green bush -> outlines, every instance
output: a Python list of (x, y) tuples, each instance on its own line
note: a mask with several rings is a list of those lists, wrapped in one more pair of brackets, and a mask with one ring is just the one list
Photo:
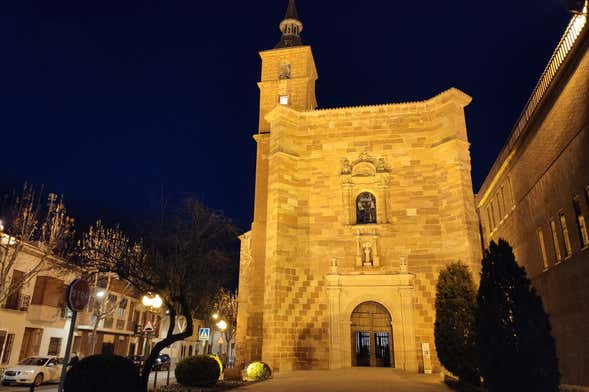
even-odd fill
[(176, 381), (183, 386), (198, 387), (209, 387), (216, 384), (221, 374), (219, 365), (217, 361), (209, 356), (203, 355), (196, 356), (187, 358), (178, 363), (175, 370)]
[(260, 361), (250, 363), (246, 369), (248, 381), (261, 381), (269, 379), (271, 377), (272, 373), (270, 366), (265, 363)]
[(208, 356), (214, 359), (218, 364), (220, 369), (220, 373), (222, 374), (224, 370), (223, 368), (223, 364), (221, 360), (218, 356), (213, 354), (209, 354)]
[(119, 356), (109, 355), (95, 355), (83, 359), (76, 363), (67, 373), (64, 386), (65, 392), (137, 392), (142, 391), (141, 380), (137, 370), (132, 361)]
[(476, 385), (480, 384), (479, 367), (479, 360), (476, 337), (476, 287), (473, 281), (470, 271), (466, 265), (459, 263), (453, 263), (441, 271), (438, 280), (435, 304), (436, 308), (436, 316), (434, 334), (438, 357), (442, 365), (463, 381)]

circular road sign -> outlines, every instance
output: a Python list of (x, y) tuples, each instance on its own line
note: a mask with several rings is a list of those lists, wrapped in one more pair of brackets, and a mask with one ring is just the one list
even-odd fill
[(87, 282), (81, 279), (75, 279), (69, 286), (67, 296), (67, 300), (68, 306), (72, 311), (77, 312), (81, 311), (85, 308), (89, 301), (90, 292), (90, 288)]

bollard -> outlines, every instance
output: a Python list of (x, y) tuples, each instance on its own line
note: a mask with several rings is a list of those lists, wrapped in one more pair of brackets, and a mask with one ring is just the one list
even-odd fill
[(168, 365), (167, 374), (167, 378), (166, 385), (169, 386), (170, 380), (170, 372), (171, 364)]
[(158, 372), (156, 368), (156, 371), (154, 373), (154, 391), (157, 391), (157, 380)]
[(34, 392), (35, 390), (35, 385), (34, 383), (30, 385), (30, 392)]

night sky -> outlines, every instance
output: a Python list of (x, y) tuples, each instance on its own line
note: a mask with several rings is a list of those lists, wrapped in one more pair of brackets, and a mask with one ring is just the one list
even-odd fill
[[(4, 1), (0, 10), (0, 163), (0, 190), (17, 187), (25, 181), (44, 186), (49, 191), (64, 194), (71, 213), (86, 224), (99, 217), (109, 221), (127, 221), (157, 206), (162, 192), (169, 198), (191, 193), (215, 209), (221, 209), (245, 229), (252, 220), (256, 145), (251, 136), (257, 129), (258, 104), (259, 50), (272, 49), (281, 36), (278, 28), (288, 0), (222, 1), (173, 0), (31, 1)], [(474, 187), (477, 191), (516, 120), (570, 18), (562, 0), (520, 0), (470, 1), (298, 0), (299, 14), (304, 25), (303, 42), (312, 45), (319, 73), (317, 92), (320, 107), (350, 106), (427, 99), (454, 85), (474, 98), (466, 113), (470, 138)]]

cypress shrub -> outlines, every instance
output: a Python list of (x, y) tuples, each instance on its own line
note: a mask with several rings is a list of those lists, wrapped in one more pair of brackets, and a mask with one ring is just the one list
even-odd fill
[(438, 280), (435, 305), (436, 309), (436, 315), (434, 335), (438, 358), (444, 367), (460, 378), (461, 381), (476, 385), (480, 385), (480, 380), (476, 339), (476, 288), (470, 271), (466, 265), (459, 263), (453, 263), (440, 272)]
[(544, 309), (542, 301), (528, 278), (524, 268), (517, 265), (511, 246), (505, 241), (501, 239), (498, 244), (491, 242), (489, 249), (484, 254), (480, 287), (477, 300), (478, 304), (477, 323), (481, 373), (490, 392), (534, 391), (539, 392), (559, 392), (560, 378), (554, 340), (552, 336), (549, 318)]

